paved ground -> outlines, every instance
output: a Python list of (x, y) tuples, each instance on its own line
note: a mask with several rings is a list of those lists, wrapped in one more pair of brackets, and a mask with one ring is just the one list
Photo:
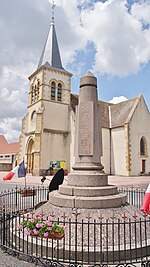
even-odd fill
[(18, 258), (11, 256), (4, 252), (0, 249), (0, 267), (32, 267), (36, 265), (23, 261), (18, 259)]
[[(143, 188), (147, 188), (147, 187), (150, 182), (150, 176), (138, 176), (134, 177), (116, 176), (109, 176), (109, 184), (114, 184), (118, 186), (119, 187), (126, 187)], [(21, 186), (23, 187), (25, 183), (25, 179), (23, 178), (14, 178), (10, 181), (3, 181), (3, 176), (7, 173), (1, 172), (0, 173), (0, 189), (8, 189), (16, 186)], [(40, 186), (41, 184), (41, 178), (43, 177), (37, 176), (27, 175), (26, 181), (28, 186)], [(51, 176), (47, 176), (47, 179), (50, 179), (44, 182), (44, 185), (49, 185), (49, 183), (52, 178)], [(64, 178), (67, 180), (67, 177)]]
[[(146, 189), (148, 185), (150, 182), (150, 176), (140, 176), (134, 177), (114, 176), (109, 176), (109, 184), (114, 184), (121, 188), (133, 187), (134, 188), (142, 188)], [(29, 263), (22, 261), (21, 261), (15, 257), (8, 255), (5, 253), (0, 249), (0, 267), (31, 267), (36, 265)], [(10, 189), (17, 186), (20, 187), (24, 187), (24, 182), (25, 182), (24, 178), (19, 178), (17, 179), (15, 178), (10, 181), (3, 181), (3, 177), (6, 173), (1, 172), (0, 175), (0, 191)], [(40, 186), (41, 184), (41, 178), (43, 177), (27, 175), (27, 185), (30, 186)], [(44, 184), (48, 186), (50, 181), (53, 177), (46, 177), (50, 180), (46, 180)], [(67, 179), (67, 177), (64, 178)]]

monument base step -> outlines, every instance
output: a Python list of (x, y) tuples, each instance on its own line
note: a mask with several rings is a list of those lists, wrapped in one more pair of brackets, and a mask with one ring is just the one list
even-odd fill
[(50, 193), (49, 194), (49, 199), (50, 203), (56, 206), (62, 207), (73, 208), (95, 209), (114, 208), (119, 207), (125, 204), (126, 202), (126, 195), (122, 193), (117, 194), (108, 196), (85, 197), (79, 196), (72, 196), (60, 194), (58, 191), (54, 191)]
[(59, 186), (59, 193), (64, 195), (77, 196), (82, 196), (86, 197), (95, 196), (102, 196), (113, 195), (117, 194), (117, 186), (113, 185), (109, 185), (100, 187), (75, 187), (64, 184)]
[(72, 172), (68, 174), (68, 185), (78, 187), (76, 186), (85, 187), (96, 187), (107, 186), (108, 184), (108, 176), (102, 172), (94, 171), (90, 170), (92, 171), (72, 171)]

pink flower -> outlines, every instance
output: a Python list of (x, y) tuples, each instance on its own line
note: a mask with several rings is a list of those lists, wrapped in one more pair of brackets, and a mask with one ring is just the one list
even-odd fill
[(29, 213), (28, 213), (24, 215), (26, 218), (31, 218), (31, 214)]
[(22, 230), (23, 228), (22, 224), (21, 226), (20, 224), (18, 227), (19, 230)]
[(46, 228), (50, 231), (52, 230), (52, 227), (50, 227)]
[(47, 226), (52, 226), (52, 222), (50, 221), (46, 221)]
[(36, 228), (41, 228), (45, 225), (42, 223), (37, 223), (36, 226)]
[(36, 226), (36, 228), (40, 228), (41, 227), (39, 223), (37, 223)]
[(38, 218), (42, 218), (42, 215), (40, 214), (36, 214), (37, 219)]
[(28, 227), (26, 230), (25, 228), (25, 233), (28, 235), (32, 234), (31, 233), (31, 231)]
[(28, 221), (32, 222), (35, 222), (35, 219), (32, 218)]
[(33, 229), (34, 234), (37, 235), (38, 235), (39, 231), (35, 228), (36, 229)]
[(47, 232), (45, 232), (44, 235), (44, 237), (48, 237), (49, 233)]

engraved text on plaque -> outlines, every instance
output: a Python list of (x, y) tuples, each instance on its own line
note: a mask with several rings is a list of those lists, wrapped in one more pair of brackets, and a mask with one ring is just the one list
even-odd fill
[(87, 102), (82, 102), (80, 103), (79, 112), (79, 156), (92, 156), (93, 154), (93, 130), (94, 132), (93, 126), (94, 120), (93, 122), (94, 113), (93, 102), (91, 101), (85, 101)]

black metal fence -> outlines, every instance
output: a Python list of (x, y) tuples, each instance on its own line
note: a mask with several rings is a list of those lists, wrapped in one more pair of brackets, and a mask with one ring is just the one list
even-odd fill
[[(90, 266), (103, 265), (125, 265), (137, 263), (145, 264), (146, 267), (150, 267), (150, 218), (145, 216), (140, 218), (133, 215), (128, 218), (124, 215), (119, 218), (115, 218), (115, 217), (108, 219), (101, 217), (97, 220), (90, 218), (82, 219), (79, 221), (77, 217), (68, 219), (64, 216), (63, 218), (55, 218), (58, 224), (65, 226), (65, 237), (61, 240), (57, 240), (26, 235), (23, 229), (22, 233), (18, 230), (18, 226), (24, 219), (25, 213), (34, 208), (34, 212), (31, 212), (31, 216), (34, 217), (36, 212), (35, 208), (40, 203), (47, 200), (47, 188), (41, 187), (33, 189), (37, 191), (36, 193), (27, 197), (21, 195), (18, 189), (8, 192), (3, 192), (0, 196), (0, 201), (1, 205), (0, 212), (0, 243), (1, 247), (17, 256), (43, 266), (55, 266), (60, 265), (64, 266), (68, 265), (73, 266), (81, 265), (82, 266), (86, 265)], [(139, 208), (141, 207), (144, 194), (144, 190), (122, 189), (127, 195), (127, 201)], [(43, 221), (48, 218), (43, 217)]]
[[(35, 187), (31, 187), (33, 188), (28, 187), (28, 189), (36, 193), (31, 193), (27, 198), (26, 195), (23, 195), (23, 188), (18, 188), (16, 185), (15, 189), (10, 190), (6, 191), (1, 191), (0, 196), (0, 206), (5, 205), (5, 210), (16, 212), (22, 210), (20, 211), (30, 208), (34, 209), (36, 207), (41, 203), (48, 200), (47, 199), (48, 191), (48, 187), (41, 186)], [(129, 188), (130, 189), (120, 189), (117, 191), (121, 192), (126, 193), (126, 199), (129, 204), (134, 206), (140, 209), (142, 204), (143, 198), (146, 190)]]
[(24, 211), (31, 208), (32, 209), (36, 208), (41, 202), (41, 204), (45, 201), (47, 201), (48, 189), (48, 188), (43, 186), (33, 187), (32, 188), (28, 187), (27, 189), (19, 188), (16, 185), (15, 189), (10, 190), (6, 191), (2, 191), (0, 194), (0, 206), (5, 206), (5, 210), (9, 212), (9, 211), (14, 212)]

